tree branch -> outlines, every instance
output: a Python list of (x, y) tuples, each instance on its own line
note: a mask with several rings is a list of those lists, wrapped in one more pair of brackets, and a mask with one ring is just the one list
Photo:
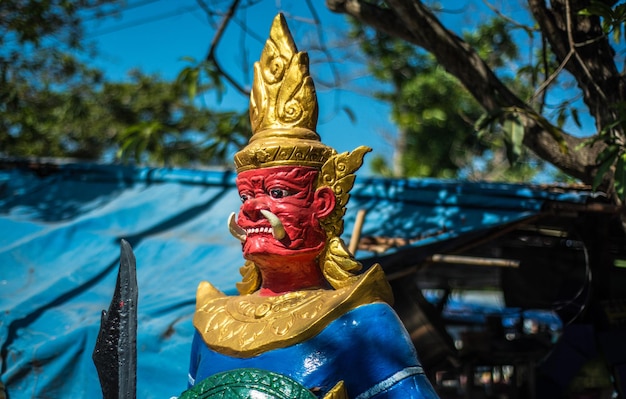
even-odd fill
[[(542, 118), (528, 105), (509, 90), (470, 46), (455, 34), (445, 28), (435, 16), (419, 0), (387, 0), (389, 9), (380, 8), (361, 0), (327, 0), (326, 4), (332, 11), (345, 13), (367, 24), (388, 34), (408, 41), (425, 49), (433, 54), (441, 65), (464, 85), (487, 111), (493, 111), (505, 109), (516, 109), (525, 127), (524, 144), (540, 157), (550, 162), (567, 173), (586, 182), (590, 182), (593, 176), (590, 172), (590, 165), (594, 165), (596, 157), (590, 157), (587, 152), (588, 148), (578, 151), (574, 150), (583, 140), (565, 133)], [(555, 138), (557, 136), (570, 151), (565, 152)]]
[(388, 9), (383, 9), (372, 4), (358, 0), (326, 0), (326, 5), (328, 9), (334, 12), (349, 15), (375, 29), (390, 35), (407, 41), (412, 42), (414, 39), (410, 31), (404, 27), (404, 25), (394, 12)]
[(578, 15), (578, 12), (586, 6), (587, 2), (579, 0), (553, 0), (551, 4), (552, 8), (547, 7), (545, 0), (528, 0), (529, 7), (558, 60), (576, 81), (583, 94), (583, 99), (591, 114), (596, 120), (596, 126), (599, 132), (605, 126), (618, 118), (617, 112), (612, 108), (613, 104), (626, 100), (626, 76), (620, 76), (614, 61), (614, 52), (604, 34), (598, 17)]
[(240, 0), (233, 0), (227, 12), (224, 16), (221, 23), (216, 32), (211, 42), (205, 61), (213, 64), (219, 74), (223, 76), (233, 87), (243, 95), (248, 96), (249, 92), (242, 86), (229, 74), (222, 68), (215, 55), (217, 48), (226, 29), (229, 23), (232, 19), (238, 6), (239, 6)]

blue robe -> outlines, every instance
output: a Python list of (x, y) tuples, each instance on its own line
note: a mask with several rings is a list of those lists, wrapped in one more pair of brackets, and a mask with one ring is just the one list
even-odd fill
[(193, 339), (189, 377), (190, 386), (216, 373), (239, 368), (255, 368), (268, 370), (288, 376), (310, 389), (321, 398), (339, 381), (343, 380), (350, 399), (385, 398), (400, 398), (405, 399), (420, 398), (429, 399), (438, 397), (425, 375), (407, 331), (391, 307), (387, 303), (377, 302), (356, 307), (332, 321), (318, 334), (294, 345), (266, 351), (255, 356), (245, 358), (235, 357), (219, 353), (209, 348), (197, 331)]

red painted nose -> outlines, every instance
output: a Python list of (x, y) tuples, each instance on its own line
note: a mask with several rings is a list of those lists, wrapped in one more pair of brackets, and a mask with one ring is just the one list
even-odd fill
[(263, 201), (257, 198), (253, 198), (245, 201), (242, 205), (241, 209), (244, 214), (249, 220), (253, 221), (257, 221), (263, 217), (260, 211), (264, 209), (268, 210), (268, 208)]

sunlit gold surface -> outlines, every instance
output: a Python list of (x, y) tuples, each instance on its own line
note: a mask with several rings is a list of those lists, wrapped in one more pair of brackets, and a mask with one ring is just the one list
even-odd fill
[(363, 162), (364, 155), (371, 150), (368, 146), (360, 146), (353, 151), (334, 155), (324, 164), (318, 177), (317, 187), (326, 186), (331, 188), (335, 195), (337, 202), (334, 212), (322, 221), (325, 230), (335, 236), (340, 236), (343, 231), (343, 216), (345, 212), (345, 207), (349, 199), (349, 193), (353, 186), (356, 178), (355, 172), (359, 169)]
[(321, 167), (327, 159), (335, 153), (333, 149), (321, 143), (319, 135), (315, 132), (318, 115), (318, 106), (314, 83), (310, 76), (308, 56), (306, 52), (298, 52), (283, 16), (279, 13), (274, 20), (270, 32), (270, 36), (265, 45), (259, 61), (255, 63), (253, 83), (250, 100), (250, 117), (253, 134), (248, 145), (236, 154), (234, 160), (238, 172), (263, 167), (291, 165)]
[(343, 381), (339, 381), (323, 398), (324, 399), (349, 399), (348, 396), (345, 386)]
[(198, 305), (194, 318), (194, 325), (210, 348), (221, 353), (237, 357), (251, 357), (269, 350), (286, 347), (313, 337), (331, 322), (345, 313), (361, 305), (379, 301), (392, 303), (391, 290), (379, 265), (375, 265), (363, 275), (359, 277), (355, 284), (338, 290), (316, 290), (292, 292), (272, 297), (263, 297), (256, 294), (237, 296), (226, 296), (206, 281), (200, 284), (197, 295)]

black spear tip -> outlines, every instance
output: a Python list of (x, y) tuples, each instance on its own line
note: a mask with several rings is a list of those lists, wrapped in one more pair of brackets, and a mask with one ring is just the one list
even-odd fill
[(104, 399), (136, 399), (136, 345), (137, 323), (137, 305), (138, 289), (136, 277), (136, 261), (130, 244), (125, 240), (121, 240), (120, 263), (115, 290), (108, 311), (102, 310), (101, 323), (92, 357), (99, 377)]

